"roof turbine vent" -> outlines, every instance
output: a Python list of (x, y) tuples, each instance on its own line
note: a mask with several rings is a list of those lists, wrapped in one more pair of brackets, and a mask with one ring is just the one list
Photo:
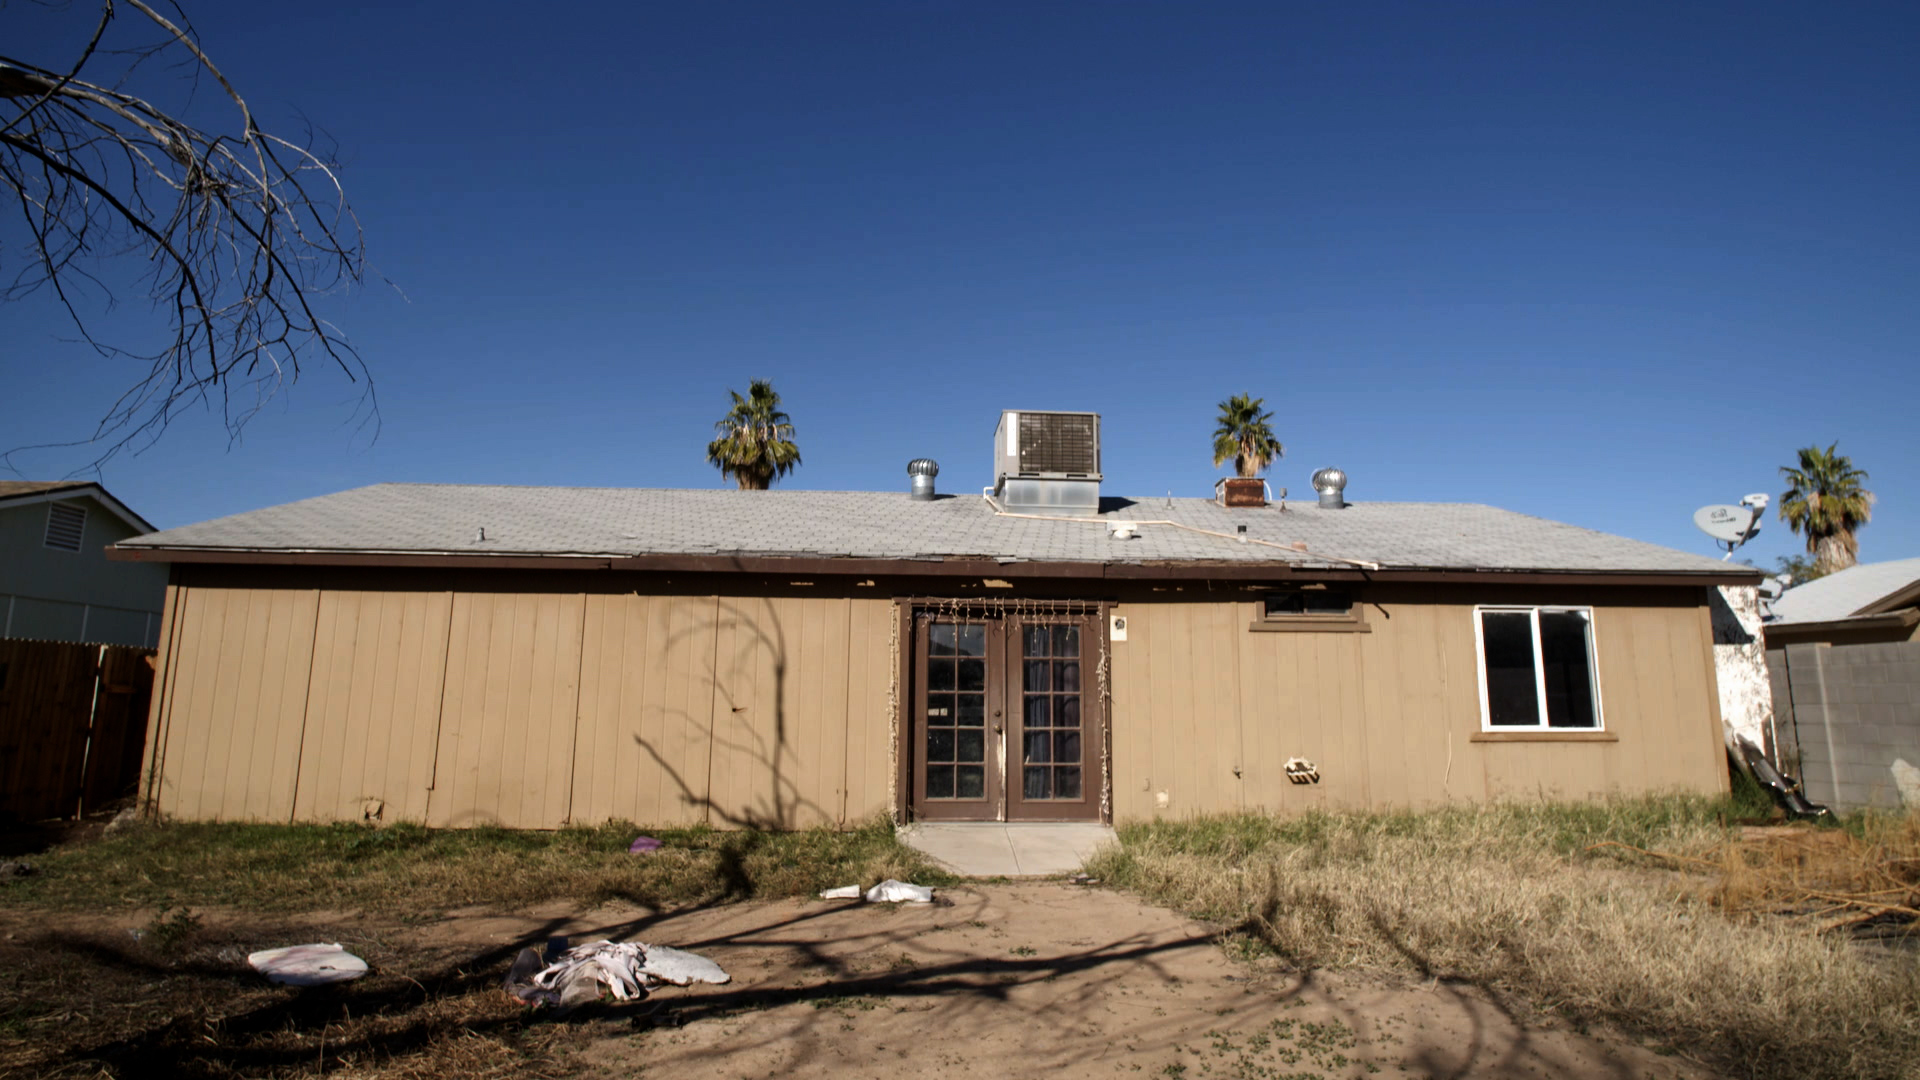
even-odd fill
[(1311, 483), (1319, 497), (1318, 506), (1324, 509), (1339, 509), (1345, 507), (1343, 492), (1347, 482), (1347, 477), (1343, 470), (1335, 467), (1329, 467), (1318, 470), (1312, 475)]
[(914, 501), (932, 501), (935, 497), (935, 478), (939, 471), (939, 466), (932, 458), (919, 458), (911, 461), (906, 468), (910, 479), (910, 496)]

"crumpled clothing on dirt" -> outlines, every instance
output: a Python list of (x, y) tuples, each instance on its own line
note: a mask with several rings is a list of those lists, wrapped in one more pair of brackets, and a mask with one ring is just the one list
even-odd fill
[(682, 987), (697, 981), (724, 985), (731, 976), (706, 957), (670, 947), (603, 940), (564, 950), (542, 968), (543, 958), (534, 948), (523, 949), (508, 972), (505, 991), (523, 1002), (570, 1009), (610, 993), (616, 1000), (627, 1001), (645, 997), (651, 989), (665, 983)]

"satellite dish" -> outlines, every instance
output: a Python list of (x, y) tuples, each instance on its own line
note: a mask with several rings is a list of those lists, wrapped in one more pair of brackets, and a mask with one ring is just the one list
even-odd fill
[(1736, 505), (1718, 504), (1700, 508), (1694, 515), (1695, 525), (1726, 548), (1729, 557), (1733, 551), (1759, 532), (1760, 509)]
[(1720, 542), (1737, 544), (1745, 541), (1751, 534), (1758, 515), (1743, 506), (1721, 504), (1703, 507), (1696, 511), (1693, 520), (1698, 528)]

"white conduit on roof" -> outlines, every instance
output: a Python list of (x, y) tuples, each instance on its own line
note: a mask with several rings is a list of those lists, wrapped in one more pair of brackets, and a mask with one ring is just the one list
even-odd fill
[(1109, 519), (1094, 517), (1058, 516), (1007, 511), (988, 492), (982, 491), (983, 499), (993, 510), (997, 516), (1048, 521), (1064, 521), (1099, 524), (1105, 526), (1121, 523), (1137, 526), (1162, 525), (1218, 538), (1270, 547), (1296, 555), (1343, 563), (1370, 570), (1382, 569), (1377, 562), (1353, 559), (1311, 551), (1302, 547), (1206, 529), (1171, 520)]

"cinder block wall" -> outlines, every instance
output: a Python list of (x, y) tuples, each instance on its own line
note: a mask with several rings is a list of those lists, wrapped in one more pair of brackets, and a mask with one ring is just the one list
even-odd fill
[(1895, 808), (1903, 805), (1894, 767), (1898, 760), (1920, 770), (1920, 642), (1868, 644), (1795, 644), (1767, 653), (1777, 690), (1791, 689), (1790, 721), (1796, 729), (1802, 762), (1802, 780), (1809, 799), (1839, 809), (1855, 809), (1869, 806)]

